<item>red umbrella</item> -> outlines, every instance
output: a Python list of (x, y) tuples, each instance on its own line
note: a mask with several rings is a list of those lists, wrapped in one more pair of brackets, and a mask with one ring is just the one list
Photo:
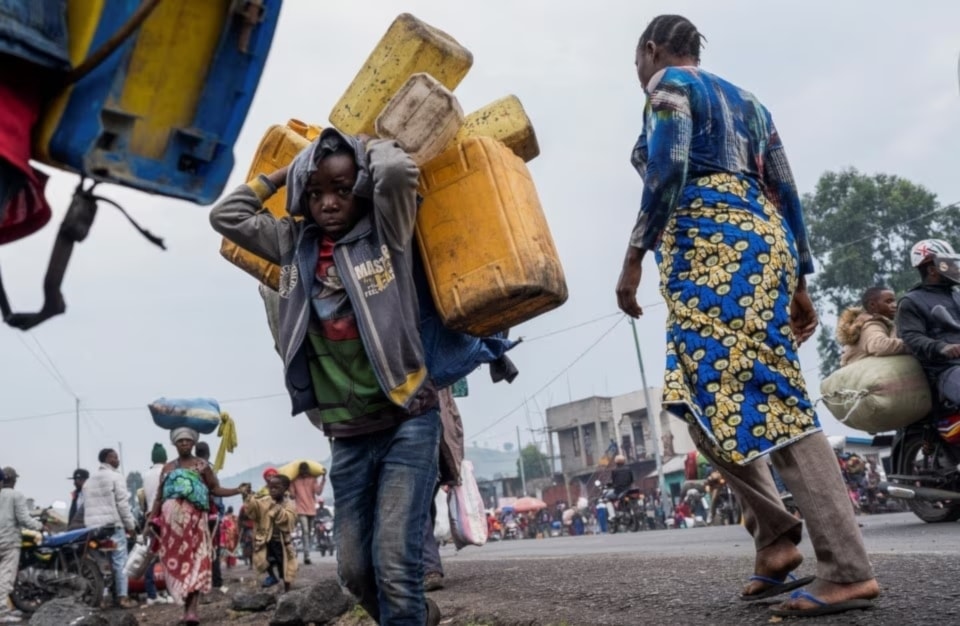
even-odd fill
[(514, 510), (519, 513), (524, 513), (538, 511), (547, 507), (546, 503), (537, 498), (526, 496), (518, 499), (513, 505)]

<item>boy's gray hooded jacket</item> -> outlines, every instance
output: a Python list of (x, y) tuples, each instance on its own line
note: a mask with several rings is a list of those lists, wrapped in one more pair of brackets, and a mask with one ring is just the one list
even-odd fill
[(316, 167), (318, 153), (328, 141), (344, 141), (353, 149), (359, 169), (354, 194), (372, 200), (372, 211), (363, 217), (352, 230), (335, 243), (334, 262), (354, 310), (360, 336), (383, 393), (397, 406), (409, 409), (428, 377), (419, 327), (419, 305), (412, 272), (413, 237), (417, 208), (416, 196), (419, 171), (408, 155), (392, 140), (370, 140), (366, 149), (358, 139), (326, 128), (317, 140), (296, 157), (287, 174), (287, 213), (306, 218), (299, 222), (290, 217), (278, 219), (262, 209), (262, 201), (276, 191), (264, 176), (239, 187), (214, 207), (209, 217), (214, 230), (241, 247), (280, 266), (279, 351), (284, 362), (286, 382), (295, 415), (318, 406), (310, 374), (306, 337), (309, 324), (321, 229), (311, 220), (302, 191)]

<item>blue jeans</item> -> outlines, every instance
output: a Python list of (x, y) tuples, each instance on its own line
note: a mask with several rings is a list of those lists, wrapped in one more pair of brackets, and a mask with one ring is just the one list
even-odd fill
[(144, 585), (146, 594), (149, 599), (157, 599), (157, 591), (155, 581), (155, 571), (156, 562), (152, 561), (147, 568), (144, 577)]
[(437, 479), (440, 424), (438, 410), (432, 410), (386, 431), (355, 437), (335, 439), (332, 444), (332, 467), (330, 473), (337, 508), (334, 531), (337, 548), (338, 572), (341, 582), (357, 599), (370, 616), (380, 624), (422, 626), (426, 623), (426, 601), (423, 588), (423, 540), (432, 496)]
[(113, 571), (116, 597), (120, 599), (128, 596), (128, 580), (124, 570), (127, 559), (127, 539), (125, 529), (121, 526), (114, 530), (112, 538), (116, 546), (111, 555), (112, 571)]

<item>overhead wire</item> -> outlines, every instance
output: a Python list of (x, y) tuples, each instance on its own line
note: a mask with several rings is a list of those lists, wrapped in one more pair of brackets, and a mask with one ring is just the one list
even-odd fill
[(21, 333), (16, 333), (15, 335), (22, 345), (60, 387), (69, 395), (74, 398), (77, 397), (70, 386), (66, 383), (65, 379), (52, 368), (23, 337)]
[(600, 343), (623, 321), (626, 316), (621, 314), (618, 319), (581, 353), (536, 391), (525, 397), (523, 401), (513, 409), (475, 433), (471, 433), (471, 438), (478, 436), (488, 431), (505, 420), (513, 415), (525, 406), (526, 401), (530, 398), (540, 394), (549, 387), (574, 366)]
[(42, 353), (45, 356), (57, 378), (68, 393), (75, 398), (79, 397), (73, 390), (52, 358), (48, 353), (40, 342), (35, 333), (30, 333), (30, 336)]

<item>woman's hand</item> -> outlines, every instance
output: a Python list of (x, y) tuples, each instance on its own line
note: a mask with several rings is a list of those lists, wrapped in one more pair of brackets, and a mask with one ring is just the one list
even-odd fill
[(818, 325), (818, 316), (811, 300), (804, 281), (800, 285), (794, 294), (791, 304), (790, 315), (790, 325), (798, 345), (802, 344), (812, 336)]
[(621, 310), (632, 318), (637, 318), (642, 315), (642, 309), (637, 302), (636, 295), (642, 277), (642, 261), (645, 251), (629, 245), (624, 260), (621, 274), (616, 289), (618, 305)]

